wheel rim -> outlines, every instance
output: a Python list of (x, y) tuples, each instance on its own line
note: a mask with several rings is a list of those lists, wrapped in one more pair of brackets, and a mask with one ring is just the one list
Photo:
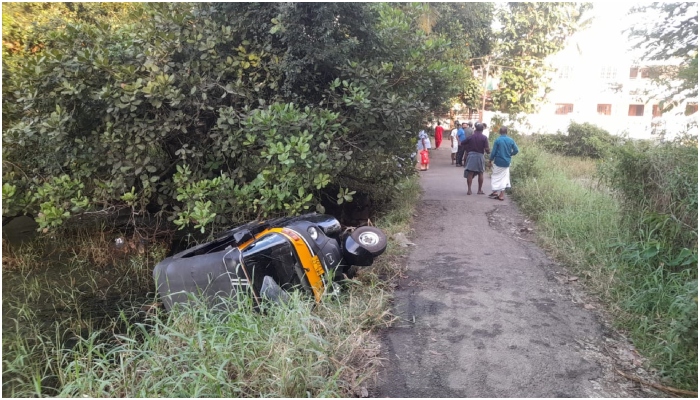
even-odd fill
[(365, 232), (361, 234), (360, 234), (358, 238), (359, 242), (363, 245), (370, 246), (376, 245), (379, 241), (379, 235), (373, 232)]

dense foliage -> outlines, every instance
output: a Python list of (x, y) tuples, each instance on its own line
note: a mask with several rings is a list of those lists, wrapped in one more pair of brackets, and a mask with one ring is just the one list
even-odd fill
[(697, 254), (698, 202), (698, 165), (697, 148), (677, 145), (669, 143), (657, 146), (644, 143), (629, 142), (622, 146), (614, 148), (614, 155), (608, 162), (603, 175), (611, 187), (615, 187), (631, 214), (635, 215), (643, 239), (653, 239), (659, 242), (659, 248), (678, 253), (684, 248), (690, 249)]
[[(103, 23), (111, 14), (90, 20), (53, 12), (50, 25), (41, 25), (29, 45), (35, 50), (4, 54), (3, 63), (3, 215), (34, 213), (42, 229), (57, 227), (73, 215), (92, 210), (129, 207), (135, 212), (148, 211), (166, 214), (180, 226), (193, 225), (203, 230), (212, 223), (224, 223), (280, 214), (297, 213), (322, 204), (325, 196), (336, 202), (349, 201), (357, 191), (368, 193), (376, 203), (390, 199), (399, 180), (413, 172), (406, 158), (412, 151), (414, 133), (432, 111), (458, 92), (470, 66), (453, 60), (458, 52), (449, 39), (469, 38), (469, 26), (455, 25), (448, 33), (418, 29), (429, 7), (420, 4), (306, 3), (150, 3), (123, 9), (125, 25)], [(488, 49), (487, 37), (479, 32), (479, 48)]]
[[(458, 2), (456, 3), (429, 3), (431, 8), (439, 18), (435, 19), (436, 25), (433, 30), (447, 37), (454, 45), (449, 57), (457, 63), (469, 66), (470, 70), (476, 71), (482, 67), (484, 58), (488, 57), (493, 51), (494, 37), (491, 26), (495, 8), (494, 3), (470, 3)], [(481, 107), (483, 81), (481, 74), (470, 73), (455, 82), (459, 91), (457, 97), (443, 108), (435, 110), (438, 114), (447, 114), (453, 103), (458, 102), (473, 110)]]
[[(349, 201), (360, 192), (376, 204), (385, 204), (394, 195), (397, 182), (413, 172), (407, 157), (412, 152), (414, 133), (427, 123), (430, 114), (448, 110), (455, 100), (475, 109), (482, 101), (483, 66), (495, 50), (504, 84), (496, 97), (501, 108), (514, 112), (532, 108), (540, 85), (539, 61), (561, 48), (565, 37), (576, 30), (580, 7), (573, 3), (511, 4), (497, 12), (504, 26), (498, 37), (490, 29), (496, 10), (494, 3), (324, 3), (320, 4), (292, 3), (259, 4), (251, 3), (28, 3), (8, 5), (3, 15), (3, 215), (33, 214), (44, 231), (59, 226), (72, 216), (91, 211), (124, 209), (162, 214), (181, 226), (207, 227), (280, 214), (288, 214)], [(523, 65), (535, 72), (521, 75)]]
[[(619, 243), (616, 247), (623, 262), (618, 269), (629, 282), (622, 295), (624, 307), (644, 316), (642, 320), (649, 329), (635, 329), (635, 333), (647, 342), (655, 358), (665, 361), (661, 363), (663, 373), (691, 388), (697, 388), (698, 334), (698, 168), (697, 147), (676, 145), (669, 143), (659, 146), (645, 146), (641, 144), (629, 143), (617, 150), (614, 158), (603, 172), (610, 185), (616, 188), (625, 209), (624, 225), (634, 234), (629, 242)], [(660, 338), (660, 343), (644, 338), (648, 336)]]

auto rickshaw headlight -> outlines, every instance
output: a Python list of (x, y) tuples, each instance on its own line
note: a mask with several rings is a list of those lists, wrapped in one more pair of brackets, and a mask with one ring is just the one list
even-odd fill
[(312, 226), (307, 229), (307, 230), (310, 236), (313, 240), (316, 240), (318, 237), (318, 232), (316, 228)]

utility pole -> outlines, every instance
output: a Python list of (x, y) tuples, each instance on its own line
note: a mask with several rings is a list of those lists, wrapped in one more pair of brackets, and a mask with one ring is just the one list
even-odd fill
[(484, 70), (484, 78), (482, 98), (482, 106), (479, 115), (479, 122), (483, 122), (484, 115), (485, 109), (486, 97), (488, 88), (488, 84), (487, 81), (490, 65), (490, 57), (485, 58), (487, 61), (486, 66)]

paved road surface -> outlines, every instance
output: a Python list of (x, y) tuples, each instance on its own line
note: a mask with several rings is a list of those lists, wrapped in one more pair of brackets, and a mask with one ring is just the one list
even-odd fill
[[(473, 183), (473, 195), (468, 196), (462, 168), (451, 166), (449, 148), (431, 150), (431, 168), (420, 175), (424, 193), (418, 209), (411, 240), (416, 244), (407, 260), (407, 270), (395, 293), (395, 313), (401, 320), (385, 333), (382, 340), (384, 368), (370, 394), (374, 397), (653, 397), (654, 392), (640, 392), (639, 387), (615, 374), (609, 357), (604, 354), (612, 335), (596, 315), (592, 305), (574, 290), (575, 282), (534, 244), (533, 225), (522, 216), (508, 197), (503, 202), (488, 198), (490, 179), (486, 176), (484, 190), (487, 195), (476, 195), (476, 178)], [(615, 343), (615, 349), (630, 345)]]

